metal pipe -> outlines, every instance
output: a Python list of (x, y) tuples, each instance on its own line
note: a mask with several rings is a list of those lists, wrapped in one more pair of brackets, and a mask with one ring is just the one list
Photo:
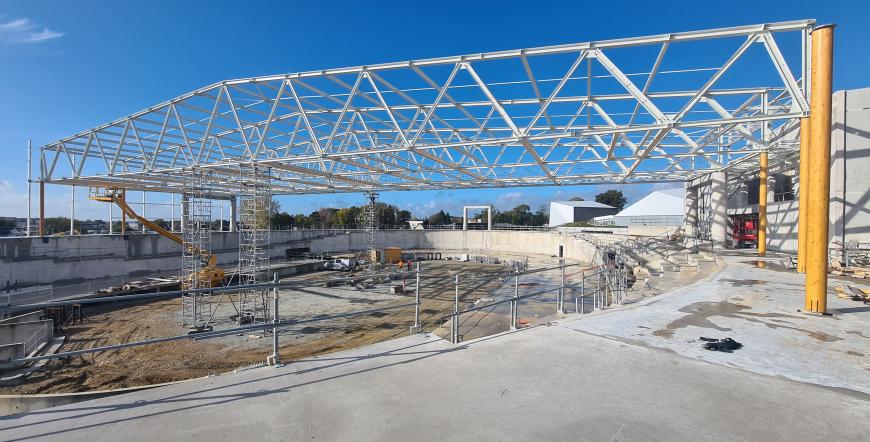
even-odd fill
[[(146, 215), (146, 192), (142, 191), (142, 206), (141, 215), (143, 218), (147, 218)], [(146, 233), (146, 227), (144, 223), (141, 223), (142, 233)]]
[(563, 265), (560, 270), (561, 275), (560, 276), (560, 288), (558, 293), (557, 306), (557, 313), (563, 313), (564, 294), (565, 282), (565, 268)]
[(416, 264), (416, 271), (415, 294), (415, 309), (414, 332), (416, 333), (420, 332), (420, 264), (418, 261)]
[(71, 188), (70, 211), (70, 217), (69, 234), (70, 236), (74, 235), (74, 230), (75, 208), (75, 184)]
[(31, 236), (32, 200), (32, 140), (28, 140), (27, 151), (27, 169), (28, 167), (27, 176), (27, 190), (28, 200), (27, 213), (26, 230), (26, 234), (29, 238)]
[[(198, 340), (204, 340), (247, 332), (256, 331), (272, 328), (273, 324), (253, 324), (224, 330), (172, 336), (121, 344), (117, 344), (59, 353), (17, 359), (8, 361), (12, 363), (23, 363), (41, 360), (69, 357), (98, 352), (128, 348), (138, 346), (155, 344), (187, 339)], [(382, 311), (413, 306), (412, 302), (404, 304), (320, 317), (296, 321), (279, 321), (278, 328), (288, 327), (323, 321), (369, 314)]]
[(452, 341), (454, 344), (458, 343), (459, 337), (459, 324), (458, 326), (459, 318), (459, 274), (455, 274), (455, 294), (454, 311), (454, 315), (452, 323), (453, 327), (453, 332)]
[(45, 191), (45, 181), (41, 177), (39, 186), (40, 200), (40, 206), (39, 213), (40, 211), (39, 230), (39, 236), (45, 240)]
[(757, 241), (757, 253), (759, 257), (764, 257), (766, 253), (767, 214), (768, 157), (768, 151), (763, 151), (759, 157), (759, 181), (758, 192), (759, 206), (758, 213), (759, 219)]
[(809, 165), (810, 188), (808, 206), (809, 211), (808, 224), (814, 227), (807, 232), (807, 253), (805, 307), (808, 311), (822, 313), (826, 312), (827, 294), (829, 202), (830, 188), (830, 161), (833, 41), (833, 25), (816, 27), (812, 34), (812, 63), (810, 133), (812, 138)]
[[(124, 236), (126, 235), (126, 214), (122, 209), (121, 218), (121, 235)], [(122, 189), (121, 192), (121, 199), (122, 201), (126, 201), (126, 189)]]
[[(273, 319), (272, 323), (273, 343), (272, 364), (276, 367), (280, 367), (279, 344), (279, 330), (278, 325), (280, 320), (279, 311), (279, 302), (277, 286), (276, 286), (272, 288), (273, 302)], [(273, 284), (277, 284), (278, 280), (277, 273), (273, 273)]]
[(511, 321), (510, 326), (511, 330), (516, 330), (518, 323), (517, 319), (518, 315), (519, 284), (519, 267), (515, 265), (516, 272), (514, 276), (514, 297), (511, 303)]
[(797, 271), (800, 273), (806, 273), (807, 247), (808, 217), (810, 170), (810, 141), (811, 137), (810, 130), (810, 117), (805, 117), (800, 120), (800, 148), (799, 171), (799, 185), (798, 246), (798, 254)]

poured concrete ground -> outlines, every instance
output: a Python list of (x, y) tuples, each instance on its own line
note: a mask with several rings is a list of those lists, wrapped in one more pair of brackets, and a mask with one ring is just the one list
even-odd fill
[[(866, 358), (851, 354), (868, 351), (868, 312), (861, 304), (829, 298), (840, 314), (832, 318), (805, 316), (794, 311), (801, 302), (799, 275), (753, 268), (738, 256), (726, 258), (730, 265), (712, 280), (627, 307), (561, 321), (558, 325), (526, 329), (453, 346), (432, 335), (413, 336), (297, 362), (281, 368), (262, 368), (14, 416), (0, 418), (0, 440), (17, 440), (34, 437), (58, 440), (130, 439), (135, 440), (292, 440), (306, 439), (373, 440), (577, 439), (598, 440), (864, 440), (870, 429), (870, 395), (866, 394)], [(732, 336), (746, 346), (732, 354), (701, 351), (697, 336)]]
[[(828, 298), (828, 310), (834, 314), (830, 317), (801, 313), (804, 302), (804, 277), (780, 265), (782, 258), (772, 257), (759, 261), (749, 250), (720, 257), (728, 264), (711, 278), (655, 298), (649, 298), (616, 312), (608, 312), (565, 321), (566, 327), (639, 345), (663, 349), (688, 357), (739, 368), (753, 372), (834, 387), (854, 390), (870, 394), (870, 306), (854, 301), (837, 298), (831, 289)], [(729, 337), (743, 344), (744, 348), (732, 353), (712, 352), (701, 349), (701, 336), (719, 338)], [(843, 282), (831, 279), (828, 285), (832, 287)]]

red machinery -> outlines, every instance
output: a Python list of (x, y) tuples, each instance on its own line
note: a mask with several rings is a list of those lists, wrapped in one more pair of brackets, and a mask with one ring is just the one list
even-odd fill
[(732, 239), (733, 243), (736, 248), (749, 247), (756, 247), (758, 240), (758, 220), (757, 215), (735, 215), (731, 217), (732, 233)]

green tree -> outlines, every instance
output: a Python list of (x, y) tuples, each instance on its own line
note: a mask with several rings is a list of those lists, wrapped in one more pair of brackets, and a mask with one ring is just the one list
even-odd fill
[(0, 236), (6, 236), (15, 228), (16, 224), (15, 222), (10, 220), (4, 219), (0, 219)]
[(569, 199), (569, 201), (585, 201), (585, 199), (581, 197), (577, 196)]
[(361, 215), (361, 209), (355, 205), (350, 207), (337, 210), (333, 216), (334, 223), (338, 226), (350, 228), (355, 228), (359, 226), (359, 222)]
[(595, 196), (595, 201), (599, 203), (609, 205), (618, 209), (622, 210), (626, 204), (627, 200), (621, 191), (611, 189), (599, 194)]

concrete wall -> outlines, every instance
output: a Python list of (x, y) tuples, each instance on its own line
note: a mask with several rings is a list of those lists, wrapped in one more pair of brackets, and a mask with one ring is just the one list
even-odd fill
[[(177, 272), (181, 265), (179, 245), (159, 235), (131, 235), (127, 241), (119, 236), (101, 235), (51, 237), (48, 244), (43, 244), (39, 238), (0, 238), (0, 249), (20, 252), (6, 254), (0, 264), (0, 281), (17, 281), (20, 286), (51, 284), (76, 284), (90, 279), (145, 276), (156, 272)], [(399, 247), (405, 249), (449, 249), (521, 254), (526, 253), (557, 255), (561, 244), (565, 257), (583, 260), (592, 259), (585, 243), (555, 232), (513, 231), (467, 231), (383, 230), (376, 233), (376, 242), (381, 247)], [(312, 253), (334, 253), (364, 249), (364, 231), (345, 231), (299, 230), (299, 231), (272, 231), (272, 259), (283, 259), (287, 248), (309, 247)], [(213, 248), (222, 266), (233, 266), (238, 258), (237, 235), (229, 232), (215, 232), (212, 236)]]
[(20, 343), (24, 342), (30, 338), (39, 331), (45, 330), (45, 338), (41, 341), (50, 340), (53, 336), (53, 320), (39, 320), (35, 321), (6, 324), (0, 324), (0, 344), (4, 344)]
[[(831, 243), (855, 241), (866, 243), (870, 242), (870, 168), (870, 88), (840, 91), (833, 94), (832, 122), (829, 236)], [(798, 175), (795, 184), (795, 200), (774, 202), (774, 185), (768, 185), (768, 249), (792, 253), (797, 252), (798, 206), (801, 180)], [(745, 183), (733, 183), (727, 205), (729, 214), (758, 214), (758, 204), (749, 205)], [(788, 174), (795, 174), (796, 170), (782, 170)]]
[(865, 243), (870, 241), (870, 88), (834, 92), (833, 99), (831, 170), (831, 197), (830, 214), (831, 224), (830, 233), (832, 241), (841, 242), (853, 240)]

